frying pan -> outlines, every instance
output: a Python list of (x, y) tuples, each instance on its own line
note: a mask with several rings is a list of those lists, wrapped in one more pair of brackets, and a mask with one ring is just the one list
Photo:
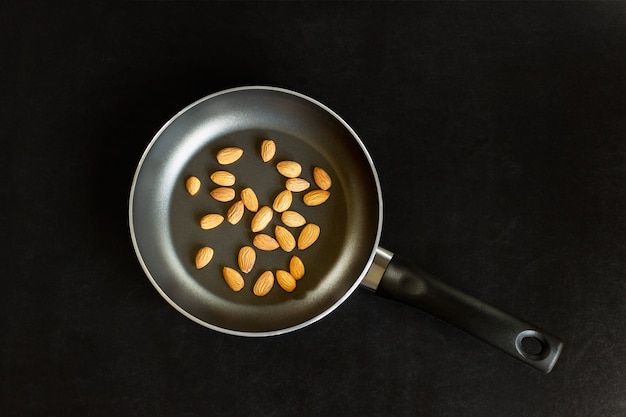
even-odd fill
[[(320, 102), (296, 92), (274, 87), (252, 86), (226, 90), (207, 96), (186, 107), (168, 121), (156, 134), (141, 157), (132, 183), (129, 205), (129, 227), (136, 255), (147, 276), (161, 296), (186, 317), (213, 330), (241, 336), (271, 336), (297, 330), (317, 321), (333, 311), (361, 285), (379, 295), (412, 305), (448, 322), (543, 372), (549, 372), (557, 361), (563, 345), (559, 339), (536, 327), (451, 287), (379, 246), (382, 227), (383, 202), (379, 180), (371, 158), (355, 131), (338, 115)], [(309, 248), (288, 253), (282, 250), (257, 251), (257, 260), (250, 274), (244, 274), (245, 288), (237, 292), (230, 289), (222, 277), (222, 267), (237, 267), (237, 251), (244, 245), (251, 245), (254, 235), (249, 227), (254, 213), (246, 210), (243, 218), (236, 226), (226, 222), (211, 230), (203, 230), (199, 225), (200, 218), (209, 213), (226, 214), (230, 204), (216, 201), (208, 193), (215, 185), (208, 179), (211, 172), (225, 169), (236, 175), (235, 191), (250, 187), (256, 192), (260, 205), (272, 205), (273, 198), (285, 187), (285, 180), (276, 169), (276, 161), (295, 160), (302, 165), (302, 177), (316, 187), (311, 173), (316, 165), (326, 170), (333, 181), (328, 200), (323, 205), (311, 207), (303, 203), (302, 193), (295, 193), (291, 208), (320, 227), (320, 238)], [(307, 271), (293, 292), (287, 292), (277, 285), (264, 297), (254, 296), (252, 289), (255, 279), (265, 270), (288, 269), (289, 258), (295, 254), (302, 259)], [(243, 149), (243, 156), (232, 165), (222, 166), (216, 160), (217, 151), (231, 145)], [(213, 259), (205, 268), (195, 269), (194, 254), (204, 245), (214, 249)], [(276, 143), (276, 154), (270, 162), (263, 162), (259, 155), (260, 142), (269, 138)], [(185, 179), (193, 175), (202, 181), (201, 191), (192, 197), (185, 188)], [(274, 226), (282, 223), (277, 213), (266, 232), (271, 235)], [(291, 229), (297, 238), (299, 229)]]

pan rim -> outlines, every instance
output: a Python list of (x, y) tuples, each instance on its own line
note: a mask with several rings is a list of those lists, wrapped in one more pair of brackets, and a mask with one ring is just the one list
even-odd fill
[[(160, 295), (175, 309), (189, 319), (203, 326), (222, 333), (238, 336), (253, 337), (264, 337), (285, 334), (301, 329), (322, 319), (332, 312), (347, 300), (361, 283), (367, 274), (374, 260), (379, 244), (382, 232), (383, 214), (383, 206), (382, 191), (378, 174), (370, 154), (359, 136), (345, 120), (330, 108), (319, 101), (301, 93), (280, 87), (259, 85), (248, 85), (221, 90), (196, 100), (179, 111), (166, 122), (155, 134), (145, 149), (139, 161), (133, 177), (129, 198), (129, 229), (134, 250), (138, 260), (145, 274)], [(139, 175), (145, 160), (156, 142), (165, 130), (178, 118), (192, 108), (206, 101), (222, 95), (247, 90), (258, 90), (273, 91), (295, 96), (313, 104), (329, 114), (342, 124), (359, 146), (370, 167), (376, 188), (378, 207), (378, 222), (374, 241), (366, 263), (359, 276), (343, 295), (334, 302), (330, 307), (318, 314), (298, 324), (280, 329), (259, 332), (235, 330), (219, 326), (196, 317), (175, 302), (159, 285), (146, 264), (140, 250), (135, 231), (133, 212), (135, 191)]]

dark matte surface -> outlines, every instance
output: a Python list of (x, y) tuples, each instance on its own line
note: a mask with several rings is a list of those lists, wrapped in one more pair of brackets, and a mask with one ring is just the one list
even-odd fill
[[(0, 155), (2, 240), (1, 275), (5, 284), (0, 305), (0, 414), (8, 416), (204, 416), (208, 415), (321, 416), (617, 416), (626, 414), (626, 215), (626, 5), (622, 3), (173, 3), (122, 3), (115, 5), (95, 2), (66, 8), (38, 3), (1, 6), (0, 119), (5, 147)], [(276, 85), (300, 91), (329, 105), (353, 126), (369, 148), (380, 173), (386, 207), (382, 245), (411, 259), (449, 283), (551, 331), (566, 342), (564, 353), (552, 373), (545, 375), (414, 309), (359, 291), (328, 318), (300, 332), (270, 339), (244, 339), (212, 332), (186, 319), (165, 303), (143, 275), (133, 253), (127, 227), (127, 200), (134, 168), (144, 148), (158, 127), (180, 108), (210, 92), (247, 83)]]

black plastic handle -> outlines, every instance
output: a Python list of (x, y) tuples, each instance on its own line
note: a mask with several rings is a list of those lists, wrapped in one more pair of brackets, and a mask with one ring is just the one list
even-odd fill
[(376, 291), (377, 295), (396, 300), (418, 308), (455, 326), (541, 371), (547, 373), (551, 371), (557, 360), (563, 347), (562, 341), (535, 326), (515, 317), (445, 284), (424, 271), (393, 256), (384, 273)]

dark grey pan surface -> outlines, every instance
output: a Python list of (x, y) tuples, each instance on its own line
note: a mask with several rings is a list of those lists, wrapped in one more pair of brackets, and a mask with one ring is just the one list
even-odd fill
[[(202, 325), (230, 333), (254, 336), (278, 334), (305, 326), (328, 314), (351, 294), (369, 268), (379, 241), (382, 218), (382, 201), (378, 179), (370, 158), (356, 134), (340, 117), (315, 100), (287, 90), (268, 87), (244, 87), (213, 94), (187, 107), (169, 121), (156, 135), (146, 150), (137, 169), (131, 191), (129, 212), (131, 233), (136, 252), (144, 270), (161, 295), (183, 314)], [(320, 238), (312, 247), (287, 253), (280, 249), (270, 252), (256, 250), (257, 261), (253, 270), (244, 276), (245, 286), (240, 292), (233, 292), (224, 282), (221, 271), (224, 266), (237, 267), (236, 253), (241, 246), (253, 244), (250, 222), (254, 213), (247, 211), (239, 224), (231, 225), (225, 221), (213, 230), (202, 230), (199, 225), (200, 217), (209, 213), (225, 214), (232, 203), (218, 203), (208, 193), (217, 186), (208, 179), (213, 171), (225, 169), (236, 175), (236, 202), (243, 187), (251, 187), (256, 191), (260, 205), (271, 205), (274, 198), (285, 186), (285, 179), (276, 171), (276, 163), (282, 160), (296, 160), (303, 166), (302, 176), (314, 185), (312, 171), (314, 166), (320, 166), (330, 172), (333, 182), (330, 199), (321, 206), (309, 207), (302, 203), (302, 193), (295, 193), (292, 207), (321, 228)], [(258, 297), (251, 293), (255, 280), (265, 270), (288, 269), (289, 258), (295, 254), (303, 260), (307, 271), (293, 293), (287, 293), (276, 284), (266, 297)], [(244, 150), (243, 158), (231, 165), (223, 166), (216, 162), (216, 152), (226, 146), (238, 146)], [(201, 270), (194, 268), (195, 252), (204, 245), (214, 248), (215, 254), (210, 264)], [(262, 139), (273, 139), (278, 150), (272, 162), (264, 163), (258, 155)], [(202, 181), (200, 193), (190, 197), (185, 188), (185, 179), (193, 174)], [(282, 224), (277, 213), (264, 232), (273, 235), (273, 225)], [(302, 228), (289, 228), (296, 237)]]

